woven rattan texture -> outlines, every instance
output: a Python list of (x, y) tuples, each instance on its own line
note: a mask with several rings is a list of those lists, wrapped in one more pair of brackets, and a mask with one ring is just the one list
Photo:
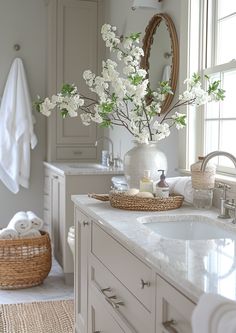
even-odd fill
[(159, 197), (151, 198), (143, 198), (135, 196), (129, 196), (122, 192), (113, 192), (111, 191), (109, 195), (111, 207), (118, 208), (126, 210), (141, 211), (163, 211), (180, 208), (183, 202), (184, 197), (179, 195), (177, 196), (171, 196), (167, 198), (157, 198)]
[(74, 314), (74, 307), (73, 300), (61, 300), (59, 301), (53, 301), (41, 302), (27, 303), (4, 305), (0, 305), (0, 332), (3, 333), (73, 333)]
[(41, 236), (29, 239), (0, 240), (0, 289), (14, 289), (32, 287), (41, 284), (48, 274), (50, 272), (52, 260), (51, 255), (51, 244), (49, 236), (47, 232), (41, 232)]

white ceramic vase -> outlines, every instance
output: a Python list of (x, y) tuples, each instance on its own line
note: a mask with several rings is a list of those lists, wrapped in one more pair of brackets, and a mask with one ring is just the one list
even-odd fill
[(160, 179), (160, 174), (157, 170), (164, 169), (166, 174), (167, 170), (167, 160), (165, 155), (162, 151), (158, 149), (158, 142), (154, 141), (150, 141), (148, 144), (143, 143), (139, 143), (135, 141), (135, 146), (125, 154), (124, 159), (124, 171), (125, 175), (129, 188), (139, 188), (139, 181), (143, 176), (144, 170), (151, 170), (151, 177), (153, 180), (155, 182)]

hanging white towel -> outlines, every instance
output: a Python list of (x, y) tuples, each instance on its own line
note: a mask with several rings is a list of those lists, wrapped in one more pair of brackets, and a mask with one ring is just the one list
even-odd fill
[(0, 110), (0, 178), (5, 185), (14, 193), (18, 193), (20, 185), (26, 188), (29, 188), (30, 166), (30, 145), (33, 150), (38, 142), (34, 132), (33, 126), (35, 122), (32, 112), (31, 100), (29, 92), (25, 73), (22, 61), (20, 58), (16, 58), (12, 64), (3, 95)]
[(192, 325), (193, 333), (236, 333), (236, 303), (228, 299), (218, 295), (212, 294), (203, 294), (200, 298), (198, 304), (194, 310), (192, 317)]
[(168, 81), (170, 80), (171, 72), (171, 66), (169, 65), (165, 65), (163, 69), (162, 76), (162, 81)]

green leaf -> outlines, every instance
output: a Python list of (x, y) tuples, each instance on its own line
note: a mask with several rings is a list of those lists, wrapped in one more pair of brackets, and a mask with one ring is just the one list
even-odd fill
[(64, 84), (63, 85), (61, 90), (61, 94), (64, 96), (68, 95), (70, 96), (74, 89), (75, 88), (74, 85), (70, 84), (66, 84), (68, 83)]
[(197, 73), (193, 73), (192, 77), (194, 82), (195, 83), (196, 83), (200, 82), (201, 76)]
[(66, 118), (68, 114), (68, 110), (66, 109), (62, 109), (61, 111), (61, 115), (64, 120)]
[(141, 37), (141, 32), (137, 33), (133, 33), (129, 35), (131, 36), (127, 37), (131, 39), (134, 41), (137, 41), (135, 40), (139, 39), (140, 35)]
[(104, 119), (102, 123), (100, 123), (100, 127), (105, 128), (109, 127), (111, 124), (111, 120), (109, 119), (105, 119), (105, 121)]
[(136, 86), (140, 84), (143, 80), (143, 77), (138, 75), (137, 73), (135, 76), (129, 76), (129, 78), (132, 84)]

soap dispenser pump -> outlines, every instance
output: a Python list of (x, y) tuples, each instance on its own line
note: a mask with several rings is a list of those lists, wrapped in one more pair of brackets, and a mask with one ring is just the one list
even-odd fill
[(160, 181), (156, 184), (156, 195), (157, 197), (168, 198), (169, 196), (169, 186), (165, 180), (166, 177), (164, 171), (165, 173), (165, 171), (161, 169), (162, 170), (157, 170), (162, 172), (160, 177)]

